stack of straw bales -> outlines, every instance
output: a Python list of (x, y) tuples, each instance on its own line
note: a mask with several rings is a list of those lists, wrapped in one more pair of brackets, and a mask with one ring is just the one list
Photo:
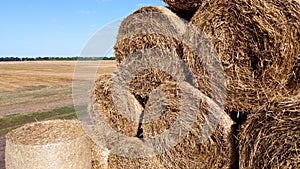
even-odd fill
[(58, 120), (59, 121), (36, 122), (38, 123), (29, 124), (15, 130), (14, 130), (7, 134), (6, 149), (5, 155), (6, 161), (6, 169), (26, 169), (30, 168), (41, 169), (66, 169), (75, 168), (73, 169), (91, 168), (91, 154), (89, 141), (81, 125), (78, 121), (72, 121)]
[(242, 127), (239, 137), (240, 155), (240, 169), (265, 168), (299, 168), (300, 162), (299, 147), (300, 149), (300, 142), (299, 138), (300, 134), (300, 96), (298, 93), (298, 96), (283, 98), (267, 105), (262, 108), (256, 113), (251, 115), (247, 121)]
[[(262, 107), (266, 107), (266, 112), (276, 111), (266, 105), (273, 103), (278, 97), (284, 97), (299, 91), (299, 62), (300, 8), (299, 1), (294, 0), (288, 1), (245, 0), (241, 1), (229, 0), (224, 1), (210, 0), (188, 1), (164, 0), (170, 5), (171, 9), (163, 7), (144, 7), (130, 15), (122, 22), (115, 47), (115, 54), (119, 67), (130, 67), (136, 53), (149, 49), (161, 49), (172, 53), (173, 57), (177, 57), (183, 60), (194, 77), (195, 93), (203, 92), (201, 105), (197, 112), (197, 118), (187, 135), (181, 138), (179, 142), (165, 151), (150, 158), (132, 159), (113, 154), (109, 156), (110, 166), (114, 168), (118, 166), (136, 168), (140, 167), (159, 168), (229, 168), (236, 167), (238, 161), (237, 152), (233, 145), (234, 140), (231, 128), (234, 123), (226, 114), (238, 113), (252, 113), (245, 125), (249, 125), (255, 117), (259, 115)], [(179, 116), (182, 95), (175, 78), (160, 70), (140, 67), (133, 67), (139, 70), (130, 83), (129, 91), (140, 103), (143, 108), (144, 117), (142, 125), (131, 119), (131, 125), (136, 129), (142, 127), (144, 140), (153, 139), (171, 129)], [(209, 111), (209, 105), (202, 99), (210, 100), (217, 107), (222, 106), (223, 90), (227, 95), (225, 108), (226, 112), (219, 110), (222, 118), (221, 122), (211, 122), (216, 128), (204, 143), (198, 140), (204, 128), (204, 123)], [(209, 48), (209, 43), (201, 42), (202, 39), (210, 42), (217, 55), (224, 70), (226, 78), (226, 89), (221, 88), (222, 84), (215, 84), (210, 81), (215, 80), (220, 76), (210, 73), (215, 60), (210, 57), (214, 51)], [(190, 22), (185, 22), (181, 17), (183, 11), (194, 14)], [(142, 144), (141, 139), (133, 138), (132, 142), (137, 145)], [(243, 148), (239, 151), (241, 159), (246, 159)], [(244, 138), (240, 136), (240, 147), (244, 146)], [(208, 51), (201, 51), (201, 45), (206, 46)], [(247, 127), (243, 127), (242, 131), (246, 137)], [(283, 119), (290, 117), (279, 113)], [(125, 129), (129, 125), (127, 121), (123, 126)], [(183, 81), (188, 81), (188, 77), (184, 77)], [(180, 11), (180, 16), (173, 12)], [(116, 119), (113, 114), (110, 119)], [(260, 128), (256, 130), (262, 131), (264, 129)], [(242, 161), (239, 166), (243, 167)], [(203, 38), (203, 34), (208, 38)], [(281, 109), (285, 106), (281, 104)], [(131, 136), (137, 133), (133, 132)], [(114, 124), (110, 123), (113, 128)]]
[[(295, 65), (297, 58), (300, 54), (299, 49), (299, 26), (300, 8), (299, 1), (283, 1), (279, 2), (275, 0), (270, 1), (256, 0), (234, 1), (236, 0), (219, 1), (215, 0), (209, 1), (204, 1), (195, 2), (199, 4), (199, 8), (192, 18), (190, 23), (185, 22), (170, 10), (163, 7), (145, 7), (135, 12), (124, 20), (121, 26), (115, 47), (116, 57), (120, 64), (121, 62), (135, 52), (147, 48), (158, 48), (175, 52), (179, 57), (185, 61), (190, 70), (194, 75), (198, 89), (210, 97), (214, 93), (220, 93), (222, 92), (211, 91), (214, 89), (208, 76), (207, 69), (204, 65), (203, 60), (199, 59), (199, 54), (191, 49), (191, 46), (181, 40), (190, 38), (192, 42), (197, 41), (197, 36), (194, 37), (195, 31), (203, 33), (209, 39), (217, 53), (225, 72), (227, 85), (227, 97), (226, 112), (246, 112), (250, 113), (255, 112), (257, 108), (267, 102), (271, 101), (279, 95), (291, 92), (291, 89), (286, 87), (290, 82), (294, 88), (299, 86), (292, 83), (300, 76), (298, 70), (299, 64)], [(131, 92), (137, 97), (148, 98), (149, 92), (154, 89), (162, 82), (171, 78), (161, 72), (149, 70), (138, 75), (133, 84)], [(143, 24), (143, 21), (137, 19), (140, 18), (145, 19), (145, 15), (151, 12), (156, 13), (160, 13), (161, 17), (153, 17), (161, 20)], [(144, 74), (147, 74), (148, 79), (139, 81)], [(214, 98), (217, 102), (223, 96), (218, 96)], [(160, 79), (153, 82), (149, 79)], [(171, 1), (168, 3), (176, 3), (176, 1)], [(186, 32), (181, 30), (192, 30)]]
[[(114, 79), (121, 77), (118, 73), (114, 75), (102, 75), (96, 80), (88, 112), (93, 120), (95, 132), (89, 136), (93, 139), (88, 139), (79, 123), (74, 121), (54, 121), (29, 124), (7, 134), (6, 169), (39, 168), (184, 168), (267, 168), (298, 168), (300, 163), (299, 150), (300, 84), (300, 0), (294, 0), (193, 0), (189, 1), (177, 0), (164, 0), (171, 7), (144, 7), (134, 12), (122, 22), (114, 49), (119, 70), (125, 70), (130, 81), (125, 92), (117, 94), (114, 87), (123, 85), (114, 84)], [(233, 125), (237, 125), (228, 115), (237, 115), (234, 113), (250, 113), (249, 117), (241, 126), (237, 137)], [(163, 57), (164, 59), (142, 58), (148, 54)], [(171, 62), (182, 64), (177, 60), (182, 60), (186, 67), (177, 66)], [(187, 22), (181, 17), (192, 15)], [(146, 67), (157, 64), (161, 67)]]

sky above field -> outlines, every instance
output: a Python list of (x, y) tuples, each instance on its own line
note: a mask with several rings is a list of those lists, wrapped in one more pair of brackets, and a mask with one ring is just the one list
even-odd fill
[(82, 49), (90, 38), (94, 34), (106, 25), (120, 19), (125, 17), (135, 10), (143, 6), (154, 5), (159, 6), (166, 5), (160, 0), (0, 0), (0, 57), (27, 57), (50, 56), (67, 56), (71, 57), (80, 55)]

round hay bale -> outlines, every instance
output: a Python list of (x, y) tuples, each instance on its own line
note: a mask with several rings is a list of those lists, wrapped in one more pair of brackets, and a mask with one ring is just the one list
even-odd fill
[[(184, 33), (186, 27), (186, 23), (174, 13), (169, 9), (165, 7), (161, 7), (147, 6), (149, 7), (144, 7), (136, 11), (124, 19), (120, 26), (117, 38), (117, 42), (114, 47), (114, 52), (117, 62), (120, 63), (127, 58), (132, 54), (143, 49), (155, 48), (159, 48), (171, 51), (175, 51), (178, 50), (178, 46), (172, 37), (176, 36), (180, 37), (180, 34)], [(173, 34), (177, 33), (177, 35)]]
[[(209, 77), (204, 64), (202, 64), (201, 58), (190, 59), (183, 54), (185, 48), (189, 48), (183, 41), (183, 36), (185, 33), (187, 26), (187, 22), (184, 21), (169, 9), (165, 7), (144, 7), (130, 15), (122, 22), (116, 44), (114, 48), (116, 58), (120, 64), (124, 63), (128, 58), (133, 56), (136, 52), (144, 52), (145, 49), (160, 49), (173, 54), (169, 59), (167, 55), (160, 62), (168, 64), (168, 60), (172, 60), (176, 57), (184, 61), (190, 72), (195, 75), (193, 81), (197, 87), (204, 93), (210, 96), (213, 88), (210, 82)], [(174, 77), (167, 73), (156, 69), (143, 69), (138, 67), (134, 69), (141, 70), (132, 81), (130, 86), (130, 90), (141, 103), (145, 104), (149, 97), (149, 93), (165, 81), (174, 81)], [(176, 68), (176, 64), (172, 65), (175, 70)], [(218, 94), (222, 92), (214, 92)], [(189, 78), (187, 75), (186, 80)]]
[(182, 10), (187, 11), (189, 11), (196, 12), (197, 10), (201, 5), (203, 0), (187, 0), (189, 1), (183, 0), (162, 0), (165, 2), (170, 6), (173, 8)]
[[(215, 0), (203, 1), (203, 2), (196, 13), (191, 20), (191, 24), (195, 26), (209, 38), (217, 52), (218, 53), (226, 74), (228, 95), (226, 108), (228, 111), (245, 112), (254, 112), (258, 107), (271, 100), (278, 94), (286, 92), (284, 88), (292, 75), (292, 71), (295, 60), (299, 55), (300, 13), (300, 2), (297, 0), (285, 0), (281, 1), (273, 0), (246, 0), (242, 1), (228, 0), (223, 1)], [(192, 35), (190, 31), (187, 36)], [(186, 56), (192, 59), (193, 56)]]
[(105, 121), (111, 128), (120, 133), (130, 137), (135, 137), (137, 134), (139, 123), (138, 124), (140, 115), (143, 110), (143, 108), (140, 104), (131, 93), (127, 92), (128, 96), (127, 98), (130, 104), (129, 108), (133, 108), (128, 110), (128, 116), (126, 116), (119, 111), (117, 105), (124, 105), (125, 106), (123, 100), (117, 98), (113, 99), (113, 75), (102, 75), (98, 77), (95, 83), (95, 88), (94, 86), (92, 97), (92, 101), (90, 105), (89, 112), (91, 117), (94, 121), (95, 125), (101, 125), (103, 121), (100, 119), (104, 119)]
[[(229, 168), (235, 165), (236, 159), (234, 151), (231, 129), (233, 123), (229, 116), (210, 99), (204, 95), (200, 93), (197, 89), (192, 87), (190, 94), (201, 96), (201, 97), (195, 120), (192, 124), (192, 128), (186, 129), (181, 128), (177, 130), (181, 130), (183, 134), (185, 129), (188, 131), (187, 135), (182, 137), (179, 142), (166, 148), (162, 154), (158, 154), (157, 157), (160, 161), (159, 163), (165, 168)], [(179, 118), (180, 106), (182, 98), (181, 94), (182, 94), (177, 84), (173, 82), (166, 82), (158, 87), (156, 91), (152, 93), (146, 106), (144, 119), (144, 123), (142, 124), (144, 139), (156, 137), (157, 136), (163, 134), (173, 126), (175, 122)], [(189, 108), (182, 112), (187, 115), (197, 108), (190, 105), (182, 105)], [(215, 113), (213, 118), (210, 113)], [(186, 87), (190, 85), (185, 82)], [(192, 95), (190, 99), (194, 99)]]
[[(136, 11), (132, 14), (127, 17), (122, 23), (120, 27), (116, 45), (115, 44), (114, 51), (116, 59), (119, 63), (121, 63), (133, 54), (139, 51), (146, 49), (157, 48), (176, 53), (180, 52), (176, 41), (172, 37), (174, 32), (180, 36), (180, 31), (182, 35), (182, 31), (186, 25), (178, 16), (166, 7), (158, 7), (151, 6), (147, 7), (144, 7)], [(164, 81), (168, 80), (172, 80), (172, 77), (164, 72), (156, 69), (147, 69), (143, 70), (132, 79), (130, 90), (139, 100), (142, 103), (146, 102), (148, 96), (150, 92), (158, 86)]]
[(283, 169), (299, 168), (300, 162), (300, 157), (299, 153), (300, 145), (300, 96), (298, 92), (298, 96), (290, 97), (269, 104), (256, 113), (251, 115), (250, 116), (247, 121), (242, 127), (239, 136), (240, 169), (265, 168), (285, 168)]
[(26, 125), (10, 132), (6, 135), (6, 149), (5, 153), (6, 163), (6, 169), (27, 169), (31, 168), (38, 169), (66, 169), (75, 168), (73, 169), (91, 168), (91, 155), (89, 142), (81, 125), (78, 121), (72, 120), (56, 120), (54, 121), (38, 122)]

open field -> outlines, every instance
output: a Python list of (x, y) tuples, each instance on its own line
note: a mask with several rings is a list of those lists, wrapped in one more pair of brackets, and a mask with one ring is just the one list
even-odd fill
[[(74, 70), (77, 61), (35, 61), (33, 62), (0, 62), (0, 117), (4, 115), (34, 112), (42, 110), (49, 110), (58, 107), (72, 105), (72, 82)], [(99, 66), (98, 73), (110, 73), (114, 71), (116, 67), (115, 61), (101, 61)]]
[[(4, 135), (9, 131), (26, 123), (30, 122), (54, 119), (67, 119), (76, 117), (74, 110), (72, 96), (72, 83), (74, 71), (77, 61), (33, 61), (31, 62), (0, 62), (0, 141), (0, 169), (4, 169), (4, 152), (5, 140)], [(98, 74), (112, 73), (116, 69), (116, 65), (115, 61), (100, 61), (98, 69)], [(96, 61), (90, 61), (91, 65), (95, 65)]]

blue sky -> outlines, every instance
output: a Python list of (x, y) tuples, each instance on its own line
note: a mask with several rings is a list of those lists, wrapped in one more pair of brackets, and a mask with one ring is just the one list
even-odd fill
[(0, 0), (0, 56), (27, 56), (31, 57), (44, 56), (78, 56), (86, 43), (92, 35), (105, 25), (121, 18), (125, 17), (135, 10), (142, 6), (153, 5), (161, 6), (162, 5), (166, 5), (160, 0)]

